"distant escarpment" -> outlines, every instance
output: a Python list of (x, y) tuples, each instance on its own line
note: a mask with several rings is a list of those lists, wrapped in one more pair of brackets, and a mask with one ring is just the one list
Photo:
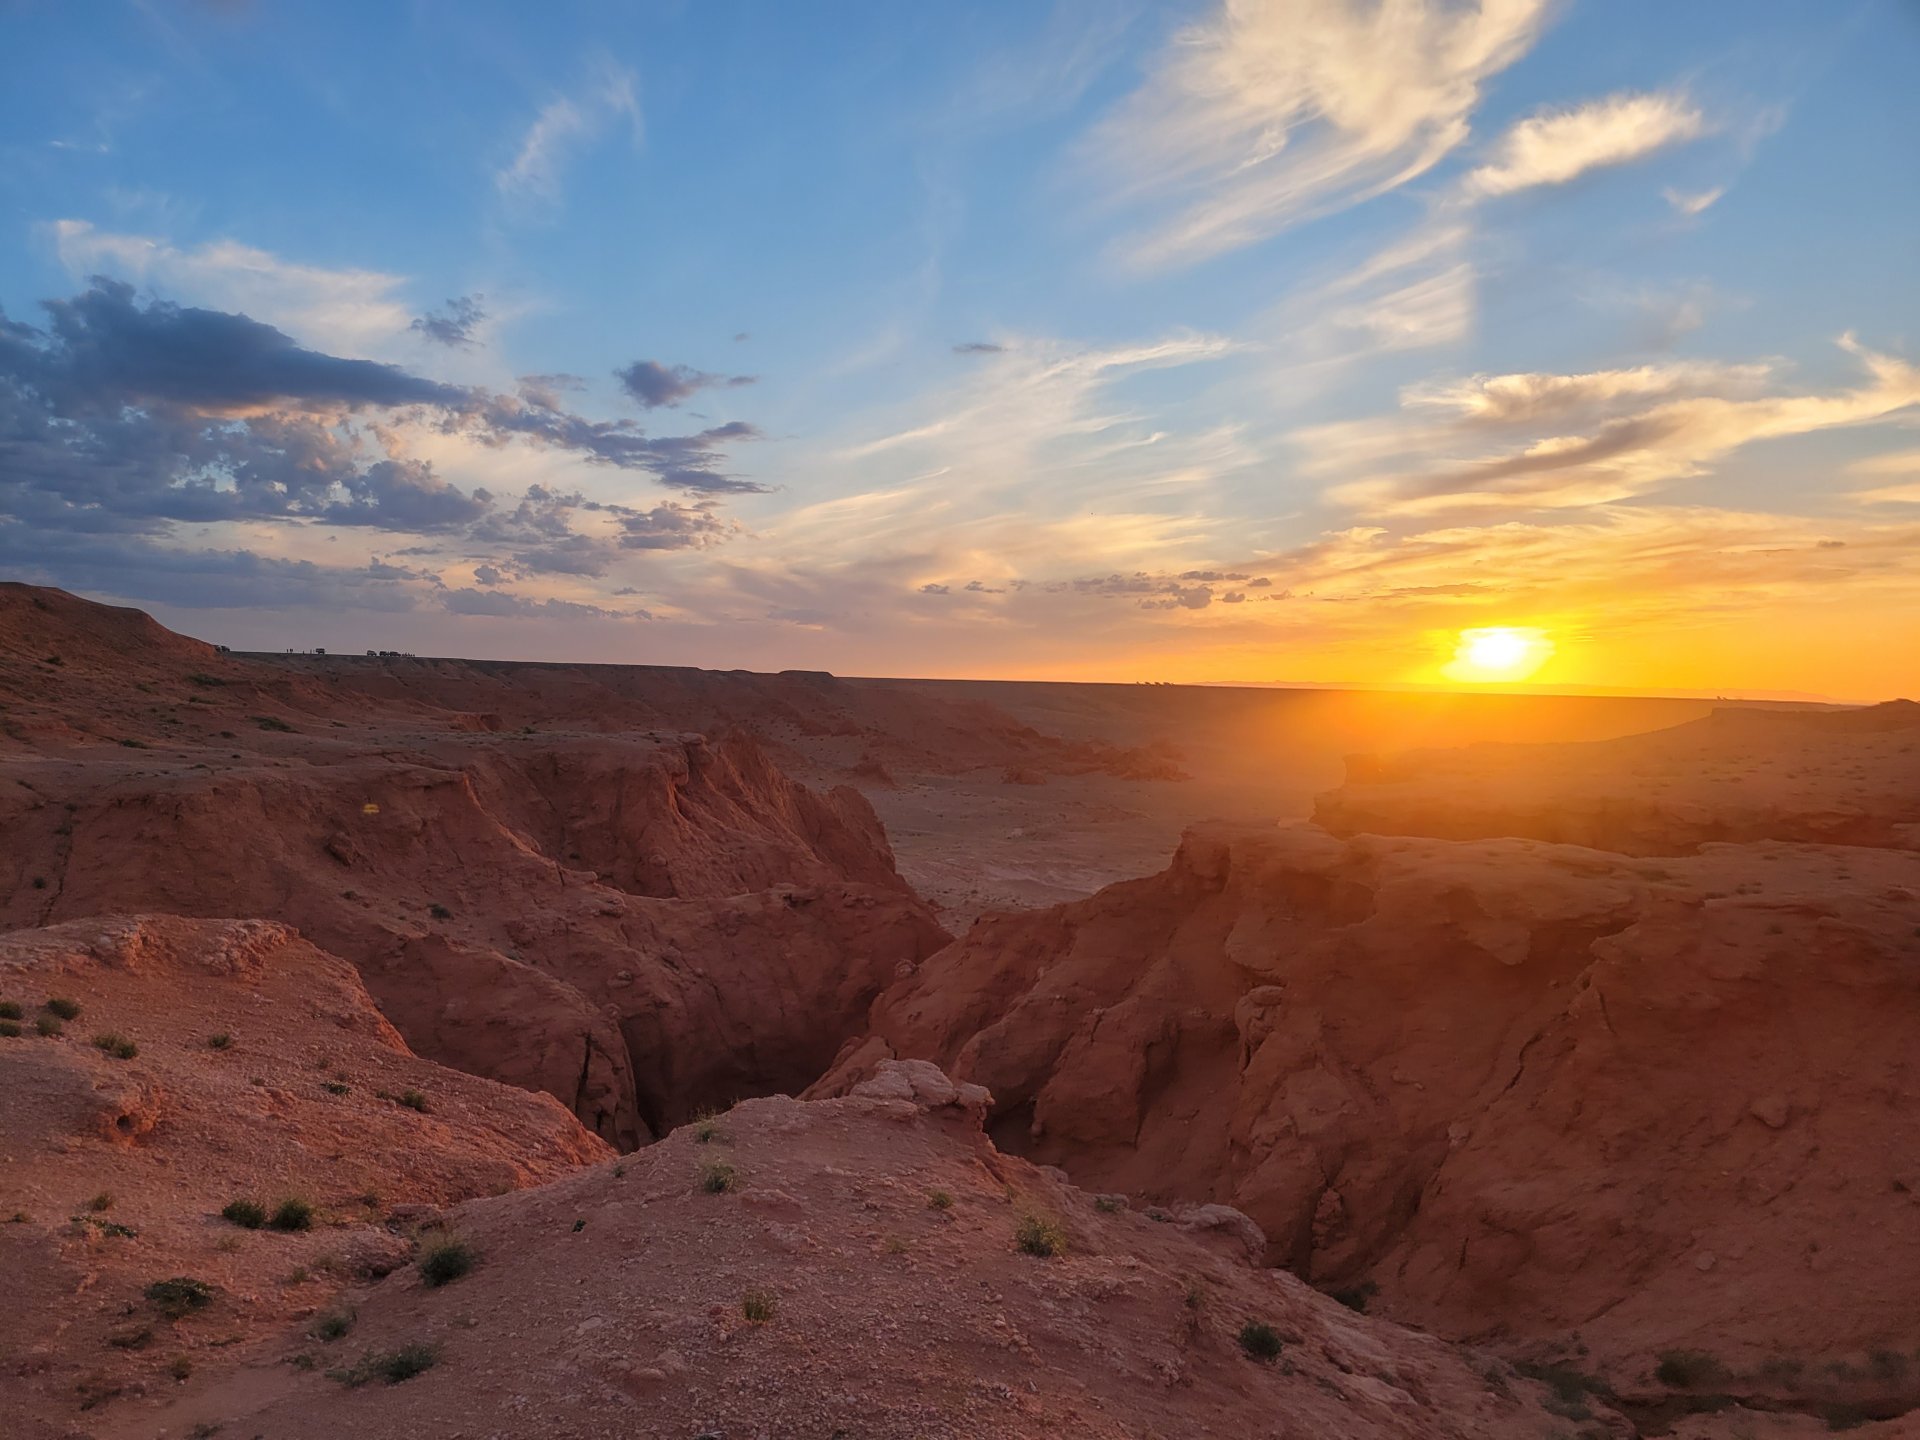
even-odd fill
[(1318, 798), (1313, 819), (1335, 834), (1416, 834), (1461, 839), (1521, 836), (1643, 855), (1689, 854), (1705, 843), (1765, 840), (1920, 849), (1920, 703), (1895, 701), (1861, 709), (1824, 711), (1723, 708), (1695, 722), (1651, 733), (1580, 744), (1491, 744), (1349, 760), (1346, 784)]
[[(816, 1094), (840, 1093), (888, 1057), (924, 1057), (993, 1092), (992, 1134), (1004, 1148), (1066, 1169), (1078, 1183), (1162, 1202), (1222, 1201), (1248, 1212), (1267, 1233), (1270, 1261), (1445, 1335), (1575, 1348), (1625, 1386), (1654, 1384), (1654, 1356), (1666, 1350), (1710, 1350), (1717, 1366), (1848, 1364), (1920, 1345), (1920, 1073), (1911, 1056), (1920, 1021), (1920, 856), (1901, 851), (1782, 844), (1708, 845), (1699, 856), (1658, 862), (1538, 841), (1333, 836), (1304, 826), (1195, 829), (1166, 871), (1042, 913), (993, 917), (881, 995), (866, 1039), (850, 1043)], [(1882, 1377), (1874, 1402), (1904, 1408), (1904, 1378)]]

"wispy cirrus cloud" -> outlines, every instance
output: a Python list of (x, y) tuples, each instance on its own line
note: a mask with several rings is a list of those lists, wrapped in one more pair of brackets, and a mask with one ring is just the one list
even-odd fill
[(1500, 197), (1536, 187), (1564, 185), (1590, 172), (1632, 163), (1673, 145), (1700, 137), (1708, 131), (1705, 115), (1683, 95), (1671, 93), (1616, 94), (1576, 106), (1551, 109), (1520, 120), (1501, 137), (1486, 160), (1466, 175), (1463, 190), (1474, 198)]
[(636, 147), (641, 142), (644, 124), (638, 98), (638, 77), (634, 72), (603, 57), (591, 65), (576, 89), (556, 97), (543, 106), (516, 146), (512, 160), (495, 172), (495, 184), (502, 195), (515, 202), (549, 208), (561, 202), (563, 173), (570, 152), (615, 125), (624, 122)]
[(1476, 7), (1421, 0), (1381, 5), (1342, 0), (1225, 0), (1211, 17), (1181, 32), (1162, 52), (1145, 84), (1098, 129), (1091, 144), (1092, 161), (1115, 182), (1119, 204), (1170, 208), (1173, 214), (1150, 220), (1121, 244), (1126, 263), (1148, 269), (1192, 263), (1266, 238), (1299, 221), (1367, 199), (1421, 177), (1466, 141), (1484, 83), (1525, 55), (1548, 21), (1548, 0), (1487, 0)]
[[(1440, 413), (1436, 421), (1358, 423), (1296, 432), (1311, 470), (1361, 469), (1361, 475), (1331, 488), (1327, 498), (1374, 516), (1415, 516), (1454, 512), (1512, 512), (1615, 503), (1703, 473), (1731, 453), (1755, 442), (1880, 421), (1920, 404), (1920, 369), (1896, 356), (1871, 351), (1845, 335), (1839, 343), (1859, 359), (1866, 376), (1854, 388), (1826, 394), (1766, 391), (1767, 367), (1675, 365), (1567, 376), (1533, 374), (1489, 377), (1413, 390), (1402, 396), (1405, 409)], [(1378, 469), (1396, 457), (1416, 463)]]

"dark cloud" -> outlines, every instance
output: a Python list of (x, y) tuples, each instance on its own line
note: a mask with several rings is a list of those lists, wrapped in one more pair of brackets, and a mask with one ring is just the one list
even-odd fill
[(0, 521), (0, 566), (10, 577), (122, 598), (194, 608), (273, 610), (354, 608), (390, 612), (413, 610), (420, 604), (419, 586), (406, 582), (432, 578), (409, 568), (376, 561), (366, 566), (326, 566), (307, 561), (264, 556), (247, 549), (176, 548), (140, 536), (49, 533), (21, 523)]
[(757, 377), (742, 375), (724, 376), (701, 371), (686, 365), (667, 366), (652, 360), (640, 360), (615, 373), (624, 390), (639, 404), (648, 409), (677, 405), (702, 389), (715, 388), (734, 388), (754, 384)]
[(946, 595), (950, 593), (949, 585), (937, 583), (928, 583), (920, 586), (920, 593), (931, 595)]
[(740, 527), (716, 514), (713, 502), (707, 501), (685, 504), (668, 501), (645, 511), (621, 513), (620, 520), (622, 531), (619, 542), (624, 549), (673, 549), (704, 548), (720, 542), (734, 533)]
[(127, 284), (95, 276), (90, 289), (71, 299), (43, 302), (51, 320), (45, 341), (25, 327), (10, 325), (0, 337), (0, 371), (33, 384), (63, 417), (109, 413), (123, 406), (158, 402), (210, 413), (239, 413), (283, 401), (355, 409), (419, 404), (460, 405), (466, 392), (414, 376), (392, 365), (331, 356), (304, 348), (273, 327), (240, 315), (154, 301), (142, 307)]
[(952, 346), (953, 353), (960, 355), (979, 355), (1004, 353), (1005, 346), (990, 342), (974, 341), (956, 344)]
[(495, 586), (504, 583), (509, 577), (500, 567), (489, 563), (483, 563), (475, 567), (475, 579), (483, 586)]
[(408, 329), (436, 343), (457, 348), (470, 348), (474, 345), (473, 332), (484, 322), (487, 313), (479, 303), (484, 297), (477, 294), (449, 299), (441, 311), (429, 311), (413, 320)]
[[(138, 299), (128, 285), (98, 278), (77, 297), (47, 302), (44, 330), (0, 316), (0, 518), (81, 534), (162, 534), (175, 523), (281, 519), (442, 534), (481, 525), (494, 513), (494, 500), (484, 489), (462, 490), (437, 475), (431, 464), (390, 454), (392, 437), (409, 425), (428, 425), (494, 446), (519, 439), (653, 477), (671, 487), (703, 494), (756, 492), (765, 488), (723, 469), (726, 446), (759, 437), (754, 427), (738, 421), (681, 436), (649, 436), (631, 421), (597, 422), (569, 412), (557, 398), (577, 377), (528, 376), (518, 397), (442, 384), (385, 364), (326, 355), (246, 316)], [(670, 548), (675, 532), (703, 544), (727, 532), (710, 513), (669, 506), (633, 523), (627, 548)], [(538, 533), (541, 543), (565, 538), (571, 528), (564, 520)], [(548, 566), (566, 560), (564, 551), (539, 556)]]

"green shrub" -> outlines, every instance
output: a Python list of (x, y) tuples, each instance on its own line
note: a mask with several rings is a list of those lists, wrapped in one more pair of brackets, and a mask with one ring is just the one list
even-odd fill
[(213, 1287), (206, 1282), (192, 1277), (173, 1277), (148, 1284), (145, 1290), (145, 1297), (165, 1318), (176, 1319), (205, 1308), (211, 1304), (214, 1294)]
[(1051, 1258), (1062, 1254), (1066, 1248), (1066, 1233), (1056, 1221), (1034, 1213), (1027, 1213), (1020, 1218), (1016, 1226), (1015, 1237), (1016, 1248), (1023, 1253), (1040, 1258)]
[(134, 1042), (115, 1032), (105, 1032), (95, 1036), (92, 1043), (94, 1047), (115, 1058), (124, 1059), (134, 1058), (138, 1053), (138, 1047)]
[(350, 1387), (358, 1387), (378, 1378), (388, 1384), (397, 1384), (423, 1373), (437, 1364), (438, 1354), (430, 1344), (414, 1344), (383, 1354), (370, 1352), (351, 1368), (327, 1372), (330, 1377)]
[(1114, 1214), (1122, 1211), (1127, 1207), (1124, 1199), (1120, 1196), (1108, 1194), (1103, 1194), (1095, 1198), (1094, 1204), (1097, 1211), (1103, 1214)]
[(16, 1020), (0, 1020), (0, 1037), (14, 1038), (22, 1035), (22, 1027)]
[(289, 1197), (282, 1200), (273, 1212), (268, 1221), (269, 1226), (277, 1231), (292, 1232), (306, 1231), (312, 1228), (314, 1217), (314, 1208), (305, 1198)]
[(1249, 1357), (1262, 1362), (1272, 1362), (1280, 1356), (1283, 1347), (1281, 1337), (1272, 1325), (1262, 1321), (1248, 1320), (1238, 1332), (1238, 1342), (1244, 1353)]
[(24, 1013), (22, 1007), (17, 1002), (9, 1001), (0, 1001), (0, 1019), (15, 1021), (22, 1020)]
[(237, 1226), (248, 1229), (260, 1229), (267, 1223), (268, 1215), (264, 1206), (255, 1200), (242, 1198), (228, 1202), (221, 1212), (222, 1218)]
[(708, 1193), (717, 1194), (730, 1192), (738, 1186), (738, 1174), (733, 1166), (722, 1160), (706, 1160), (699, 1166), (699, 1181), (701, 1189)]
[(42, 1008), (63, 1020), (70, 1021), (77, 1018), (81, 1012), (81, 1006), (74, 1000), (55, 997), (47, 1000)]
[(326, 1312), (317, 1318), (309, 1333), (313, 1338), (322, 1342), (330, 1343), (344, 1337), (352, 1329), (356, 1316), (352, 1310), (343, 1308)]
[(35, 1024), (36, 1031), (40, 1036), (48, 1038), (56, 1038), (64, 1034), (64, 1027), (61, 1021), (52, 1014), (43, 1013), (37, 1017)]
[(936, 1189), (930, 1193), (928, 1200), (929, 1207), (942, 1211), (950, 1210), (954, 1204), (954, 1198), (951, 1193), (943, 1189)]
[(1695, 1350), (1669, 1350), (1661, 1353), (1655, 1376), (1663, 1384), (1673, 1388), (1690, 1388), (1713, 1383), (1724, 1375), (1724, 1368), (1716, 1358), (1707, 1353)]
[(424, 1093), (416, 1089), (409, 1089), (402, 1092), (396, 1099), (396, 1103), (420, 1113), (427, 1113), (429, 1109), (428, 1099)]
[(759, 1325), (767, 1323), (773, 1319), (777, 1309), (777, 1299), (771, 1293), (760, 1290), (749, 1290), (743, 1295), (742, 1308), (744, 1317), (752, 1324)]
[(191, 1376), (193, 1369), (193, 1364), (191, 1358), (185, 1355), (178, 1355), (168, 1364), (168, 1374), (177, 1382), (183, 1382)]
[(460, 1239), (449, 1237), (439, 1241), (424, 1251), (416, 1265), (424, 1285), (435, 1288), (443, 1286), (468, 1274), (477, 1262), (478, 1256), (472, 1247)]

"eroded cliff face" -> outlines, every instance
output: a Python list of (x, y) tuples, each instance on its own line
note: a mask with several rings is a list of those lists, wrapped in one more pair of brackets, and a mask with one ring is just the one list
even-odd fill
[(1270, 1258), (1333, 1290), (1376, 1285), (1388, 1312), (1458, 1337), (1563, 1338), (1576, 1332), (1599, 1360), (1628, 1371), (1662, 1350), (1706, 1344), (1730, 1362), (1818, 1349), (1836, 1356), (1920, 1343), (1920, 1174), (1920, 1068), (1910, 1056), (1920, 1017), (1920, 858), (1905, 852), (1778, 844), (1706, 847), (1701, 856), (1653, 862), (1527, 840), (1339, 839), (1307, 825), (1277, 829), (1197, 828), (1165, 872), (1038, 915), (992, 917), (880, 997), (867, 1038), (850, 1043), (816, 1094), (844, 1089), (884, 1056), (926, 1056), (994, 1093), (993, 1133), (1003, 1146), (1066, 1169), (1081, 1183), (1162, 1201), (1219, 1200), (1247, 1211), (1267, 1232)]
[(1640, 855), (1686, 855), (1705, 843), (1762, 840), (1920, 849), (1920, 703), (1895, 701), (1853, 710), (1820, 711), (1725, 708), (1695, 722), (1645, 734), (1582, 744), (1492, 744), (1349, 760), (1346, 784), (1317, 798), (1313, 819), (1335, 834), (1416, 834), (1458, 839), (1522, 836)]
[(819, 795), (784, 779), (744, 737), (714, 745), (700, 738), (416, 736), (375, 753), (345, 742), (309, 749), (295, 762), (257, 755), (218, 765), (163, 751), (120, 762), (15, 766), (15, 783), (0, 791), (0, 824), (15, 841), (6, 860), (0, 917), (15, 927), (130, 909), (274, 916), (355, 962), (383, 1009), (420, 1052), (475, 1073), (555, 1094), (607, 1139), (629, 1146), (702, 1107), (808, 1083), (899, 965), (925, 957), (947, 937), (897, 877), (876, 820), (856, 792)]
[(456, 707), (469, 674), (457, 665), (436, 693), (437, 662), (422, 662), (405, 694), (374, 695), (316, 674), (240, 659), (164, 630), (143, 615), (29, 587), (0, 585), (0, 834), (0, 928), (131, 910), (263, 917), (288, 923), (355, 963), (384, 1012), (420, 1053), (471, 1072), (555, 1095), (608, 1141), (630, 1147), (697, 1111), (751, 1094), (797, 1090), (817, 1076), (883, 985), (949, 938), (898, 875), (884, 832), (867, 801), (846, 786), (823, 793), (792, 782), (746, 734), (703, 735), (657, 724), (662, 713), (687, 702), (670, 689), (649, 706), (579, 681), (593, 704), (584, 725), (535, 684), (516, 697), (538, 728)]

